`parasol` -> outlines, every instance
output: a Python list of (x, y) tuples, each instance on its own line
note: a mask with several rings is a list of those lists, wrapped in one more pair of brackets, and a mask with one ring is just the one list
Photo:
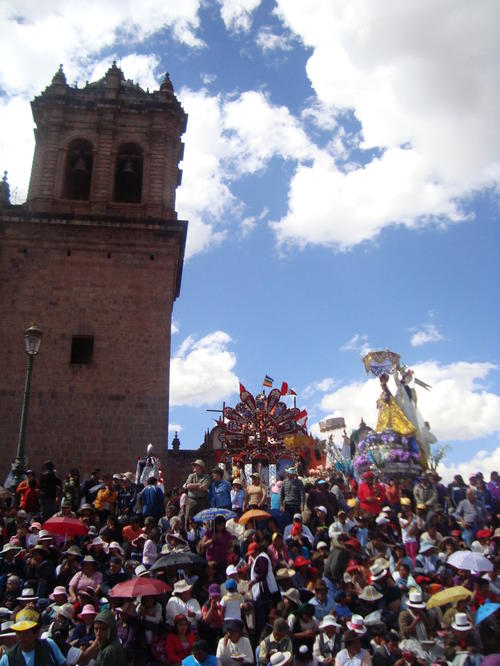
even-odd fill
[(142, 577), (136, 577), (118, 584), (113, 587), (109, 592), (109, 597), (120, 598), (134, 598), (138, 596), (156, 596), (165, 594), (174, 588), (161, 580), (144, 576)]
[(198, 554), (190, 552), (172, 552), (157, 559), (150, 569), (152, 572), (164, 569), (168, 567), (180, 567), (188, 565), (206, 564), (206, 560)]
[(494, 613), (500, 608), (500, 603), (487, 602), (480, 606), (477, 611), (475, 620), (476, 626)]
[(367, 374), (371, 374), (376, 377), (378, 377), (383, 374), (390, 374), (398, 367), (400, 359), (400, 355), (390, 351), (391, 350), (380, 351), (370, 352), (362, 358)]
[(447, 561), (448, 564), (458, 569), (481, 572), (493, 571), (493, 563), (480, 553), (473, 552), (469, 550), (460, 550), (462, 551), (457, 551), (451, 554)]
[(269, 512), (259, 509), (253, 509), (246, 512), (239, 518), (238, 523), (245, 525), (251, 520), (259, 520), (271, 518), (271, 514)]
[(220, 516), (227, 520), (231, 518), (235, 518), (237, 514), (230, 510), (222, 508), (210, 508), (201, 511), (194, 516), (194, 521), (199, 522), (207, 522), (215, 520), (216, 518)]
[(456, 586), (447, 588), (431, 596), (427, 603), (427, 608), (429, 609), (462, 600), (472, 596), (472, 592), (462, 586)]
[(52, 534), (59, 535), (67, 537), (82, 536), (86, 535), (88, 532), (88, 527), (78, 519), (67, 516), (61, 516), (59, 517), (52, 517), (45, 522), (42, 527)]

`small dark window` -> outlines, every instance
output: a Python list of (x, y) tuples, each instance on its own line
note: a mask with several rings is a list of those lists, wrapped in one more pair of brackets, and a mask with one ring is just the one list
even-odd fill
[(143, 164), (143, 157), (142, 150), (138, 145), (129, 143), (121, 146), (116, 160), (115, 175), (114, 201), (126, 203), (140, 203), (142, 194)]
[(71, 364), (91, 364), (93, 355), (94, 336), (72, 336), (71, 359)]
[(93, 161), (93, 149), (92, 145), (89, 141), (82, 139), (76, 139), (69, 144), (67, 151), (62, 198), (77, 200), (89, 200), (90, 196), (90, 189)]

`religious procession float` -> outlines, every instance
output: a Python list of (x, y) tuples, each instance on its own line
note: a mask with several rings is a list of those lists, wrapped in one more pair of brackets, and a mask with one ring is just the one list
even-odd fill
[[(234, 470), (243, 467), (247, 476), (257, 469), (268, 483), (274, 483), (278, 477), (287, 467), (295, 465), (301, 476), (308, 476), (315, 470), (324, 470), (326, 462), (326, 443), (308, 434), (306, 426), (307, 418), (307, 410), (297, 408), (295, 394), (284, 381), (281, 388), (271, 389), (267, 395), (264, 390), (255, 396), (240, 383), (240, 401), (233, 407), (227, 406), (223, 407), (223, 419), (218, 420), (214, 439), (218, 462), (232, 465)], [(293, 406), (288, 406), (282, 398), (286, 395), (294, 396)], [(263, 386), (272, 387), (272, 379), (266, 375)]]
[[(400, 364), (400, 355), (390, 351), (374, 351), (365, 355), (363, 361), (367, 374), (379, 379), (381, 392), (377, 402), (378, 418), (375, 431), (364, 425), (357, 442), (356, 453), (353, 463), (356, 474), (360, 475), (369, 470), (377, 471), (386, 478), (414, 478), (420, 476), (427, 467), (430, 454), (430, 445), (437, 440), (424, 420), (417, 406), (417, 393), (412, 383), (429, 390), (429, 385), (415, 377), (413, 372), (406, 366)], [(389, 381), (392, 376), (397, 390), (393, 396), (389, 387)]]
[[(314, 437), (306, 430), (307, 410), (296, 407), (296, 395), (284, 381), (280, 389), (272, 387), (272, 379), (266, 375), (263, 386), (272, 389), (266, 394), (264, 389), (255, 396), (240, 383), (240, 401), (233, 407), (225, 405), (212, 435), (217, 461), (229, 467), (237, 474), (243, 469), (248, 478), (253, 471), (259, 471), (267, 483), (273, 483), (287, 467), (294, 465), (302, 478), (326, 478), (335, 470), (346, 476), (360, 477), (369, 469), (387, 480), (391, 478), (416, 478), (428, 467), (431, 444), (437, 441), (417, 407), (417, 395), (414, 384), (428, 390), (430, 386), (416, 377), (407, 366), (401, 364), (400, 355), (389, 350), (370, 352), (364, 356), (363, 362), (367, 375), (378, 378), (380, 385), (380, 394), (376, 404), (378, 415), (376, 429), (371, 428), (362, 419), (359, 427), (347, 435), (343, 417), (329, 418), (319, 423), (321, 433), (330, 433), (327, 440)], [(343, 427), (343, 445), (341, 449), (334, 443), (332, 432)], [(293, 395), (293, 406), (288, 406), (283, 397)], [(392, 378), (396, 389), (393, 395), (389, 386)]]

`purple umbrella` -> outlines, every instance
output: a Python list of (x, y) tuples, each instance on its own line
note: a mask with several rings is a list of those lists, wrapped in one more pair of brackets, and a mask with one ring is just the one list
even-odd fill
[(494, 568), (493, 563), (480, 553), (474, 552), (467, 550), (460, 550), (451, 554), (446, 563), (458, 569), (481, 572), (485, 572), (492, 571)]

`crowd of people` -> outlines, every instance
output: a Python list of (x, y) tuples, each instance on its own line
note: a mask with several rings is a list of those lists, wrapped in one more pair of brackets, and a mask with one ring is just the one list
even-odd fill
[[(62, 480), (49, 460), (38, 475), (31, 469), (15, 491), (1, 500), (2, 541), (0, 556), (0, 666), (61, 664), (207, 666), (288, 666), (378, 666), (428, 664), (479, 666), (500, 663), (500, 476), (494, 471), (487, 482), (479, 472), (465, 482), (459, 475), (446, 487), (435, 471), (427, 471), (420, 479), (383, 479), (369, 470), (359, 480), (331, 470), (329, 475), (315, 480), (300, 478), (294, 466), (268, 486), (257, 470), (248, 478), (242, 466), (209, 468), (198, 458), (182, 487), (164, 490), (153, 475), (141, 482), (132, 472), (110, 474), (96, 469), (83, 481), (75, 468)], [(152, 581), (147, 594), (117, 596), (118, 585), (139, 580)], [(65, 525), (84, 525), (84, 529), (66, 532), (49, 528), (55, 517)], [(477, 568), (453, 565), (459, 552), (471, 558)]]

